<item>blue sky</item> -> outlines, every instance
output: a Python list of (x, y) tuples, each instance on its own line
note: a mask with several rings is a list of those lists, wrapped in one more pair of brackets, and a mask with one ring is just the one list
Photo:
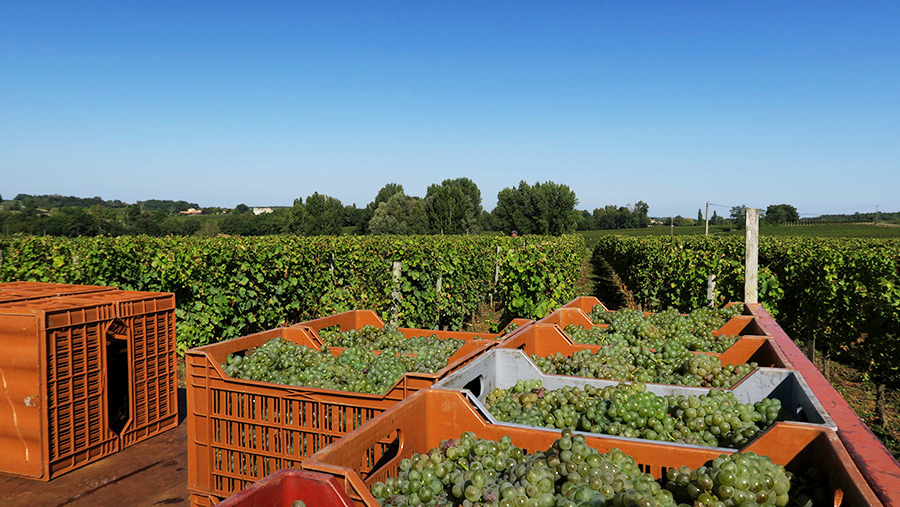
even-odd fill
[(900, 2), (529, 2), (369, 2), (55, 2), (4, 0), (0, 10), (0, 195), (56, 194), (124, 200), (183, 199), (205, 206), (285, 205), (318, 191), (364, 207), (387, 182), (401, 183), (408, 194), (424, 196), (428, 185), (448, 178), (469, 177), (481, 188), (484, 208), (493, 209), (498, 191), (522, 181), (564, 183), (576, 192), (581, 210), (646, 201), (653, 216), (694, 215), (706, 203), (750, 206), (789, 203), (805, 214), (900, 210)]

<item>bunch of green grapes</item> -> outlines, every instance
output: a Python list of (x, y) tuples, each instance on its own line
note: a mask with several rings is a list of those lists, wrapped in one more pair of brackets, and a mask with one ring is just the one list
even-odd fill
[(370, 491), (381, 505), (402, 506), (473, 506), (505, 507), (528, 506), (550, 507), (603, 506), (651, 506), (670, 507), (685, 505), (727, 507), (738, 505), (749, 506), (810, 507), (829, 504), (829, 485), (823, 474), (813, 467), (797, 477), (768, 458), (751, 452), (724, 454), (695, 470), (685, 466), (669, 469), (659, 481), (642, 472), (633, 458), (615, 448), (606, 453), (600, 453), (588, 445), (584, 436), (565, 430), (549, 449), (529, 454), (514, 445), (507, 435), (496, 441), (480, 439), (468, 431), (458, 439), (442, 440), (439, 446), (400, 461), (397, 475), (372, 485)]
[(601, 344), (616, 343), (622, 341), (628, 344), (656, 349), (673, 342), (681, 344), (691, 351), (722, 352), (732, 345), (739, 337), (724, 335), (713, 335), (715, 331), (740, 309), (736, 306), (728, 309), (717, 310), (706, 308), (696, 309), (688, 315), (681, 315), (671, 308), (661, 312), (645, 316), (642, 312), (632, 309), (625, 309), (610, 313), (598, 307), (590, 314), (595, 323), (608, 324), (608, 328), (597, 326), (587, 330), (582, 326), (567, 326), (565, 332), (575, 341), (582, 343)]
[(501, 421), (537, 426), (574, 429), (596, 433), (709, 446), (723, 446), (740, 448), (782, 416), (780, 399), (767, 399), (751, 404), (740, 404), (730, 391), (710, 390), (707, 394), (696, 396), (660, 396), (646, 391), (646, 385), (641, 383), (623, 383), (602, 388), (586, 385), (584, 389), (568, 386), (555, 390), (545, 390), (538, 380), (520, 381), (510, 390), (496, 389), (487, 396), (486, 405), (491, 414)]
[[(693, 505), (721, 505), (726, 507), (736, 505), (752, 505), (785, 507), (791, 503), (791, 473), (786, 471), (783, 466), (774, 464), (770, 458), (750, 452), (723, 455), (713, 460), (709, 466), (702, 466), (694, 470), (684, 466), (668, 469), (666, 475), (666, 489), (672, 492), (675, 499), (680, 502)], [(794, 494), (794, 500), (800, 500), (800, 494)]]
[(792, 507), (804, 507), (827, 506), (833, 505), (833, 497), (830, 493), (828, 481), (822, 472), (817, 467), (810, 467), (800, 474), (794, 474), (790, 476), (791, 482), (789, 493), (790, 500), (788, 505)]
[(371, 492), (381, 505), (427, 506), (474, 506), (511, 507), (525, 505), (544, 507), (575, 507), (581, 505), (631, 505), (645, 500), (666, 507), (675, 506), (673, 496), (648, 474), (642, 473), (633, 458), (616, 449), (602, 454), (587, 445), (583, 435), (572, 435), (571, 431), (565, 430), (549, 449), (529, 454), (514, 445), (507, 435), (496, 441), (480, 439), (470, 432), (463, 433), (459, 439), (443, 440), (440, 445), (423, 454), (416, 454), (400, 462), (397, 476), (372, 485)]
[(693, 379), (687, 385), (718, 388), (728, 388), (734, 385), (758, 367), (758, 363), (754, 362), (735, 365), (727, 363), (723, 366), (717, 357), (703, 354), (695, 354), (682, 363), (678, 371), (686, 378)]
[(585, 349), (577, 351), (570, 357), (559, 353), (548, 356), (531, 355), (531, 358), (542, 371), (549, 374), (569, 375), (593, 378), (661, 383), (673, 383), (691, 385), (700, 385), (700, 380), (693, 377), (686, 377), (680, 373), (682, 365), (691, 358), (692, 354), (676, 344), (668, 344), (658, 351), (642, 347), (619, 344), (605, 346), (596, 352)]
[(454, 354), (466, 341), (454, 338), (440, 339), (435, 335), (427, 336), (417, 336), (408, 338), (394, 326), (388, 324), (381, 328), (370, 325), (365, 325), (358, 330), (340, 331), (334, 328), (327, 328), (320, 331), (320, 335), (327, 346), (338, 347), (357, 347), (382, 351), (382, 353), (415, 355), (416, 364), (410, 371), (434, 373), (443, 368), (447, 365), (447, 359)]
[(606, 345), (596, 352), (585, 349), (577, 351), (570, 357), (559, 353), (547, 356), (530, 355), (532, 360), (542, 372), (549, 374), (578, 376), (592, 378), (705, 387), (716, 387), (727, 388), (734, 385), (758, 366), (755, 362), (734, 365), (728, 364), (722, 365), (718, 357), (690, 352), (681, 344), (670, 342), (655, 350), (644, 347), (631, 346), (620, 343)]
[[(701, 307), (693, 310), (686, 316), (692, 321), (709, 329), (716, 329), (720, 327), (731, 318), (741, 313), (743, 309), (740, 305), (733, 305), (729, 307), (719, 308)], [(615, 317), (617, 313), (625, 312), (625, 313), (638, 311), (637, 310), (627, 309), (616, 311), (608, 311), (601, 305), (596, 305), (588, 315), (595, 323), (610, 323)], [(676, 312), (676, 310), (670, 308), (659, 314)]]
[(408, 372), (434, 373), (447, 366), (449, 358), (462, 345), (463, 341), (454, 339), (441, 340), (425, 338), (411, 342), (408, 347), (411, 352), (401, 353), (390, 351), (376, 352), (358, 345), (348, 347), (336, 356), (326, 347), (318, 350), (295, 344), (281, 338), (273, 338), (261, 346), (244, 354), (230, 354), (222, 366), (226, 374), (235, 378), (298, 386), (367, 393), (385, 393)]

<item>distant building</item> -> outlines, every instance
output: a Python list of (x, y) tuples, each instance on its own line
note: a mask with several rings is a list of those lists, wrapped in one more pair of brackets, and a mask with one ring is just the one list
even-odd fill
[(181, 214), (192, 215), (197, 214), (201, 214), (202, 210), (197, 209), (193, 208), (189, 208), (188, 210), (184, 211), (180, 211)]
[(259, 215), (269, 213), (273, 213), (273, 212), (272, 208), (268, 208), (268, 207), (264, 208), (260, 208), (254, 207), (252, 210), (254, 215)]

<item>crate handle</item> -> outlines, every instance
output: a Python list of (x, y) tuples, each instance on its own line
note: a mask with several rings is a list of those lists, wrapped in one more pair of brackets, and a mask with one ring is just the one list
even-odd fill
[[(404, 432), (398, 428), (392, 431), (394, 435), (390, 434), (379, 440), (376, 446), (381, 446), (386, 450), (373, 465), (365, 477), (370, 477), (378, 474), (391, 463), (395, 461), (404, 454), (405, 444)], [(391, 439), (385, 444), (384, 439)]]
[(471, 391), (465, 389), (461, 391), (465, 396), (468, 401), (471, 408), (488, 423), (492, 423), (496, 420), (490, 413), (486, 411), (486, 407), (481, 404)]
[(471, 380), (461, 388), (470, 392), (473, 396), (478, 397), (482, 394), (484, 387), (485, 380), (483, 374), (479, 374), (478, 376)]
[(282, 393), (285, 398), (293, 400), (300, 399), (306, 401), (315, 402), (319, 401), (315, 396), (307, 392), (288, 388)]
[(119, 340), (128, 340), (128, 327), (126, 323), (118, 318), (116, 318), (110, 321), (106, 331), (106, 335)]

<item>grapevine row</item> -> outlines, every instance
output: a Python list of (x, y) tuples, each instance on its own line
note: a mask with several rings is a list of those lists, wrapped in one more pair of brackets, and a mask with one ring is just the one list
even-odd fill
[[(84, 237), (80, 238), (0, 236), (0, 281), (20, 280), (116, 286), (130, 290), (164, 291), (176, 293), (179, 351), (307, 319), (355, 309), (373, 309), (386, 321), (394, 320), (403, 327), (460, 329), (491, 294), (507, 316), (540, 317), (574, 296), (574, 286), (585, 248), (581, 237), (418, 236), (406, 237), (144, 237)], [(400, 277), (394, 277), (394, 262), (400, 262)]]

